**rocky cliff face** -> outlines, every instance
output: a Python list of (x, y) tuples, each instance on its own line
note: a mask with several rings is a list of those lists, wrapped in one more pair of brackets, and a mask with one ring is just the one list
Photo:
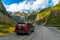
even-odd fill
[(60, 9), (56, 9), (58, 10), (52, 10), (50, 16), (49, 17), (46, 25), (50, 26), (54, 26), (59, 27), (60, 25)]
[(53, 17), (60, 17), (60, 9), (56, 10), (52, 10), (50, 16)]

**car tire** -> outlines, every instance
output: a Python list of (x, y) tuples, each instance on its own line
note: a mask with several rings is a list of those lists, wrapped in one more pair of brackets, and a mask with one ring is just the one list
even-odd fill
[(17, 35), (20, 35), (20, 33), (17, 33)]
[(31, 31), (34, 32), (34, 30)]
[(32, 31), (33, 33), (34, 31), (34, 27)]
[(28, 35), (32, 34), (31, 33), (31, 31), (28, 31)]

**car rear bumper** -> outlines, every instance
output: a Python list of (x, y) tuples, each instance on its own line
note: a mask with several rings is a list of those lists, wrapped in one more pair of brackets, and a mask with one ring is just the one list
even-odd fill
[(28, 31), (25, 31), (17, 30), (14, 32), (19, 33), (28, 33)]

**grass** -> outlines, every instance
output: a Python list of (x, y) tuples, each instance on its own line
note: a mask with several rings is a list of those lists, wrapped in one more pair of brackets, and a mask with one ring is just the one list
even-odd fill
[(49, 18), (49, 20), (46, 25), (49, 26), (60, 27), (60, 18), (58, 17), (59, 18), (55, 17), (53, 18)]
[(15, 31), (15, 27), (10, 24), (6, 23), (2, 23), (4, 22), (0, 23), (0, 36), (2, 36), (6, 34), (13, 33)]
[(59, 30), (60, 30), (60, 27), (56, 28)]
[(7, 29), (8, 28), (2, 29), (0, 27), (0, 37), (1, 35), (4, 36), (2, 35), (13, 33), (15, 31), (15, 27), (10, 27)]

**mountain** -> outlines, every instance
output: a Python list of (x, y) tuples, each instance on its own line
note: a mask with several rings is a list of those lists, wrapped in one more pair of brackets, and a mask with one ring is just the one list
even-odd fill
[(5, 23), (11, 24), (12, 25), (16, 23), (16, 22), (7, 16), (5, 15), (1, 12), (0, 13), (0, 24)]
[(37, 18), (37, 24), (43, 25), (54, 26), (60, 26), (60, 20), (59, 22), (60, 18), (60, 1), (57, 5), (44, 9), (39, 12), (38, 11)]
[(29, 13), (22, 12), (22, 13), (19, 12), (15, 12), (12, 16), (13, 19), (18, 22), (22, 22), (22, 21), (26, 22), (27, 21), (27, 17), (31, 14)]
[(9, 17), (11, 17), (6, 10), (3, 4), (2, 5), (2, 1), (0, 0), (0, 12), (1, 12), (5, 15)]
[(52, 10), (47, 22), (46, 25), (51, 26), (49, 25), (59, 27), (60, 25), (60, 9), (56, 9), (58, 10)]
[(10, 25), (15, 25), (16, 23), (11, 17), (7, 11), (6, 10), (1, 1), (1, 0), (0, 1), (0, 25), (7, 25), (5, 26)]
[(23, 21), (22, 14), (19, 12), (15, 12), (12, 16), (13, 20), (15, 20), (17, 22)]

